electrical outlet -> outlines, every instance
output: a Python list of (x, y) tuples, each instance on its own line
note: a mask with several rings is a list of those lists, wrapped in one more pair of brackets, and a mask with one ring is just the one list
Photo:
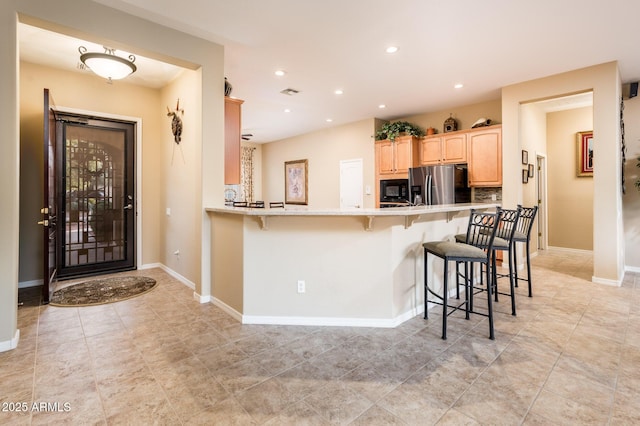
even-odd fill
[(298, 280), (297, 283), (297, 289), (298, 293), (305, 293), (305, 281), (303, 280)]
[(497, 196), (495, 193), (491, 195), (491, 197), (492, 201), (496, 201), (497, 200)]

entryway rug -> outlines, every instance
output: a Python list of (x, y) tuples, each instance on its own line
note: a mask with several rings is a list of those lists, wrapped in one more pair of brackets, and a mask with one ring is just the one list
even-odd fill
[(80, 283), (71, 285), (55, 291), (50, 301), (51, 305), (55, 306), (72, 307), (87, 306), (112, 303), (132, 298), (143, 294), (153, 289), (156, 285), (156, 281), (151, 278), (140, 276), (124, 276), (90, 280)]

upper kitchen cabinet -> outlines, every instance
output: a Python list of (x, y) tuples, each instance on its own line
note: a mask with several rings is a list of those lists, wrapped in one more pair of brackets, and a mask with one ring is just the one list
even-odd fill
[(475, 187), (497, 187), (502, 186), (502, 154), (501, 125), (492, 126), (470, 131), (467, 134), (468, 146), (468, 173), (469, 185)]
[(452, 132), (454, 133), (431, 136), (427, 136), (420, 141), (420, 161), (421, 165), (431, 165), (444, 164), (463, 163), (467, 163), (467, 134), (460, 132)]
[(241, 132), (241, 106), (244, 101), (227, 97), (225, 97), (225, 160), (224, 164), (225, 170), (225, 184), (240, 184), (240, 154)]
[(375, 141), (376, 171), (376, 175), (385, 175), (385, 179), (394, 177), (403, 178), (408, 178), (408, 170), (416, 165), (418, 158), (418, 138), (411, 136), (399, 136), (394, 141), (386, 140)]

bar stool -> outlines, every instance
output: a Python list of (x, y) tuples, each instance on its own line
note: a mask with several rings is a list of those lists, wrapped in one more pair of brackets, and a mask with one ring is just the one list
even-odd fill
[[(425, 305), (424, 318), (428, 320), (428, 294), (432, 294), (436, 299), (431, 302), (442, 306), (442, 339), (446, 340), (447, 317), (458, 310), (465, 309), (465, 318), (469, 319), (469, 313), (477, 314), (488, 317), (489, 323), (489, 339), (495, 339), (493, 321), (491, 266), (492, 249), (496, 231), (500, 222), (501, 212), (491, 213), (481, 213), (472, 208), (466, 235), (465, 243), (445, 241), (428, 242), (423, 244), (424, 252), (424, 282), (425, 290), (424, 301)], [(428, 260), (428, 253), (444, 260), (444, 271), (442, 296), (429, 287)], [(448, 297), (448, 285), (449, 273), (448, 266), (451, 261), (456, 262), (456, 291), (459, 299), (459, 286), (463, 284), (465, 291), (465, 301), (455, 305), (450, 304)], [(487, 313), (475, 311), (470, 306), (470, 294), (481, 289), (487, 292)], [(473, 275), (476, 264), (480, 264), (480, 277), (479, 284), (475, 283)], [(464, 263), (464, 273), (460, 272), (460, 265)], [(459, 282), (462, 277), (464, 282)]]
[[(538, 206), (528, 207), (517, 206), (521, 208), (520, 221), (513, 237), (514, 243), (519, 243), (525, 243), (525, 250), (527, 273), (527, 278), (518, 277), (517, 267), (515, 273), (515, 285), (517, 288), (518, 280), (527, 281), (528, 285), (528, 296), (532, 298), (532, 284), (530, 258), (530, 237), (534, 223), (538, 208)], [(513, 257), (514, 266), (517, 265), (516, 246), (514, 244)]]
[[(499, 302), (499, 294), (509, 296), (511, 300), (512, 315), (516, 316), (515, 295), (515, 278), (516, 264), (511, 252), (515, 251), (515, 244), (513, 237), (516, 231), (520, 215), (521, 207), (519, 206), (516, 210), (503, 209), (498, 206), (497, 211), (502, 212), (499, 225), (493, 243), (493, 250), (491, 262), (492, 268), (492, 289), (495, 301)], [(508, 273), (497, 273), (496, 251), (503, 251), (507, 252), (508, 262)], [(498, 278), (509, 277), (510, 290), (509, 294), (498, 290)], [(466, 242), (467, 234), (459, 234), (455, 236), (456, 241), (462, 243)], [(470, 308), (473, 309), (473, 293), (470, 296)], [(478, 248), (487, 249), (479, 244)], [(480, 241), (481, 245), (484, 242)]]
[[(494, 274), (494, 289), (495, 301), (498, 301), (498, 294), (510, 296), (511, 300), (512, 315), (516, 316), (515, 291), (515, 286), (517, 273), (516, 258), (513, 254), (515, 251), (515, 243), (514, 236), (518, 226), (521, 213), (522, 207), (518, 205), (517, 209), (513, 210), (498, 208), (502, 213), (500, 225), (496, 232), (496, 236), (494, 241), (492, 263)], [(507, 253), (508, 261), (508, 273), (497, 273), (496, 262), (496, 251), (502, 251)], [(510, 293), (500, 292), (498, 288), (498, 278), (509, 277)]]

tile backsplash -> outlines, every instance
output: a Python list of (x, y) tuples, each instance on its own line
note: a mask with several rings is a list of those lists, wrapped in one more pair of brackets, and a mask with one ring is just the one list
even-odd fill
[[(479, 203), (487, 203), (496, 202), (500, 203), (502, 200), (502, 187), (491, 187), (489, 188), (473, 188), (472, 195), (472, 201)], [(495, 200), (492, 198), (495, 194)]]

